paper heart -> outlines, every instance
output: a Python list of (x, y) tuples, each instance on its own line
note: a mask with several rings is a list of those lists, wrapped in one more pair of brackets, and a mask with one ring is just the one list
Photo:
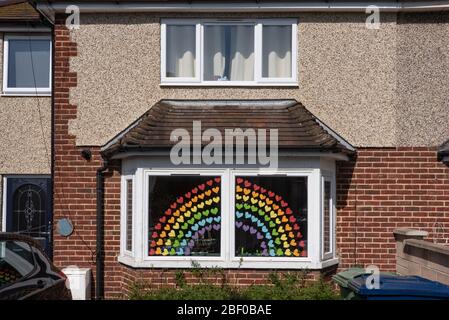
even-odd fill
[(292, 227), (288, 224), (285, 225), (285, 230), (287, 231), (291, 231), (292, 229)]
[(199, 236), (199, 233), (198, 232), (194, 232), (196, 233), (192, 235), (192, 239), (197, 240)]
[(193, 231), (197, 231), (199, 228), (198, 224), (196, 224), (191, 227)]
[(190, 247), (189, 249), (188, 247), (184, 249), (184, 254), (185, 256), (189, 256), (190, 254)]
[(196, 196), (194, 197), (193, 197), (191, 201), (194, 203), (196, 203), (198, 201), (198, 197)]
[(270, 247), (274, 247), (273, 239), (272, 241), (271, 239), (268, 243), (269, 248)]
[(188, 247), (193, 248), (195, 244), (194, 240), (190, 240), (188, 243)]
[(262, 187), (261, 186), (260, 192), (263, 194), (267, 192), (267, 190)]
[(299, 225), (298, 224), (294, 224), (293, 228), (295, 231), (299, 230)]
[(192, 232), (190, 231), (188, 231), (185, 236), (187, 237), (185, 238), (191, 238), (192, 234)]
[(212, 191), (211, 190), (207, 190), (206, 192), (205, 190), (205, 195), (209, 197), (211, 195)]
[(184, 255), (184, 249), (183, 248), (179, 248), (177, 252), (177, 255), (181, 256)]
[(212, 186), (213, 182), (213, 180), (210, 180), (205, 183), (209, 186)]
[(182, 204), (184, 202), (184, 198), (182, 196), (178, 198), (177, 199), (176, 201), (180, 204)]
[(288, 203), (283, 201), (281, 201), (281, 206), (283, 207), (287, 207), (288, 205)]
[(213, 215), (216, 215), (219, 211), (219, 209), (217, 208), (213, 208), (210, 210)]
[(154, 249), (150, 249), (149, 254), (150, 256), (155, 255), (155, 250)]
[(248, 226), (250, 225), (243, 225), (242, 229), (246, 232), (248, 231), (250, 227)]
[(188, 225), (189, 224), (185, 223), (181, 226), (181, 229), (186, 230), (188, 229)]
[(150, 247), (156, 247), (156, 243), (153, 239), (150, 244)]
[(274, 249), (270, 249), (269, 254), (270, 256), (274, 257), (275, 256), (275, 252)]
[(238, 229), (242, 227), (243, 223), (244, 222), (239, 221), (236, 221), (235, 224)]
[(288, 207), (285, 211), (287, 215), (289, 215), (293, 213), (291, 209), (289, 208)]
[(215, 193), (218, 193), (220, 189), (219, 187), (215, 187), (213, 189), (212, 187), (212, 191)]
[(265, 238), (269, 240), (273, 238), (272, 237), (270, 233), (268, 231), (265, 235)]
[(261, 187), (256, 184), (254, 184), (253, 187), (254, 190), (258, 191), (260, 188)]
[(255, 216), (251, 216), (251, 220), (254, 224), (255, 223), (259, 221), (257, 217)]
[(275, 244), (280, 245), (281, 243), (281, 242), (279, 238), (276, 238), (274, 241)]
[(157, 241), (157, 245), (159, 246), (162, 246), (164, 244), (162, 239), (160, 239)]
[(157, 255), (161, 255), (162, 251), (161, 252), (161, 248), (157, 248), (155, 254)]
[(186, 198), (190, 198), (191, 196), (191, 192), (187, 192), (185, 195)]
[(290, 249), (286, 249), (285, 251), (285, 255), (287, 256), (291, 256), (292, 253), (291, 253)]
[(245, 212), (245, 217), (246, 219), (250, 219), (252, 216), (252, 214), (248, 212)]
[(244, 185), (246, 187), (250, 187), (251, 186), (251, 182), (250, 182), (247, 180), (245, 180)]
[(281, 240), (286, 241), (287, 240), (287, 236), (285, 233), (281, 235)]
[(170, 208), (165, 211), (165, 215), (170, 215), (172, 211)]
[(235, 205), (238, 210), (239, 210), (243, 208), (243, 204), (239, 203), (235, 203), (237, 204)]
[(280, 248), (278, 248), (276, 252), (276, 255), (279, 256), (283, 256), (284, 254), (283, 250)]
[(217, 183), (220, 183), (221, 179), (220, 177), (216, 177), (215, 179), (214, 177), (214, 181)]
[(194, 194), (197, 194), (198, 190), (199, 189), (195, 187), (195, 188), (190, 191)]
[(158, 237), (158, 234), (155, 232), (153, 232), (151, 237), (153, 238), (153, 239)]
[(268, 194), (269, 197), (271, 197), (275, 196), (275, 193), (271, 191), (269, 191)]
[(173, 230), (171, 230), (169, 234), (168, 233), (169, 237), (173, 237), (172, 238), (176, 236), (175, 231)]
[(163, 216), (158, 220), (162, 223), (165, 223), (166, 222), (166, 218), (167, 217)]
[(281, 196), (277, 195), (276, 194), (275, 199), (278, 203), (282, 198)]
[(166, 226), (165, 224), (164, 230), (169, 231), (171, 227), (169, 227), (171, 226), (167, 224)]
[(263, 256), (268, 256), (268, 250), (266, 249), (264, 249), (261, 254)]
[(237, 184), (241, 184), (243, 181), (243, 179), (241, 178), (236, 178), (236, 180)]
[(206, 228), (204, 228), (198, 231), (200, 235), (204, 235), (205, 231), (206, 233)]
[(202, 184), (198, 186), (199, 189), (203, 191), (205, 188), (205, 184)]
[(170, 207), (170, 208), (175, 209), (177, 207), (177, 203), (175, 202), (171, 204)]
[(219, 229), (220, 231), (221, 225), (220, 224), (213, 224), (213, 229), (218, 231)]
[(291, 245), (287, 242), (283, 242), (283, 247), (285, 248), (287, 248)]
[(206, 221), (204, 220), (202, 220), (198, 222), (199, 225), (203, 227), (206, 223)]
[(273, 204), (273, 200), (268, 199), (264, 200), (266, 201), (267, 205), (269, 205)]
[(262, 242), (261, 243), (260, 245), (262, 249), (265, 249), (267, 247), (265, 242), (264, 241)]
[(167, 237), (166, 236), (166, 232), (164, 231), (163, 231), (160, 233), (160, 237), (163, 238)]
[(250, 229), (250, 234), (255, 234), (257, 231), (258, 230), (252, 227)]

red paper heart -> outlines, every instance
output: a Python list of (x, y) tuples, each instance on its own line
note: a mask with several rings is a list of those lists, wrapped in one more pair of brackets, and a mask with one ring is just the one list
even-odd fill
[(212, 186), (213, 182), (213, 180), (210, 180), (205, 183), (209, 186)]
[(158, 220), (162, 223), (165, 223), (166, 222), (166, 218), (167, 217), (163, 216)]
[(260, 186), (259, 186), (255, 184), (254, 183), (253, 187), (255, 191), (259, 190), (260, 188)]
[(175, 209), (177, 206), (177, 204), (175, 203), (173, 203), (169, 206), (173, 209)]
[(243, 181), (243, 179), (242, 178), (238, 178), (237, 179), (236, 178), (237, 184), (241, 184)]
[(293, 227), (295, 231), (299, 230), (299, 225), (298, 224), (294, 224), (294, 227)]
[(154, 249), (150, 249), (149, 255), (151, 255), (149, 256), (155, 255), (155, 250)]
[(194, 187), (196, 188), (192, 189), (192, 193), (195, 194), (198, 192), (198, 188)]
[(276, 194), (274, 192), (270, 191), (268, 193), (269, 197), (272, 197)]
[(250, 182), (246, 180), (244, 184), (246, 188), (247, 187), (250, 187), (251, 186), (251, 182)]
[(155, 232), (152, 233), (152, 238), (154, 239), (158, 237), (158, 234)]
[(281, 206), (283, 207), (287, 207), (288, 205), (288, 203), (283, 201), (281, 201)]
[(292, 214), (292, 210), (289, 208), (286, 209), (286, 214), (288, 215)]
[(198, 186), (200, 190), (204, 190), (205, 188), (205, 184), (202, 184)]
[(292, 223), (296, 222), (296, 218), (292, 215), (292, 217), (291, 215), (289, 219), (290, 223)]
[(262, 194), (266, 193), (267, 190), (263, 188), (261, 188), (260, 191)]
[(220, 183), (221, 179), (220, 177), (218, 177), (214, 178), (214, 179), (216, 183)]
[(276, 194), (276, 198), (275, 196), (276, 201), (279, 201), (283, 198), (281, 196), (277, 195)]
[(156, 230), (160, 230), (162, 227), (162, 226), (159, 222), (155, 227)]
[(189, 192), (185, 194), (186, 198), (190, 198), (191, 197), (191, 193)]
[(182, 196), (178, 198), (177, 201), (177, 202), (181, 204), (182, 202), (183, 204), (184, 198)]
[(165, 215), (170, 215), (172, 211), (171, 209), (167, 209), (165, 212)]
[(156, 243), (153, 239), (150, 244), (150, 247), (156, 247)]

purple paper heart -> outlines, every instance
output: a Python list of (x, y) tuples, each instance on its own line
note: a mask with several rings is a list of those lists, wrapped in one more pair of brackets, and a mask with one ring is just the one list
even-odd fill
[(259, 240), (263, 239), (263, 235), (259, 232), (257, 232), (256, 236), (258, 240)]
[(261, 245), (260, 245), (262, 249), (266, 249), (267, 247), (265, 241), (261, 242)]
[(195, 244), (196, 243), (192, 240), (191, 239), (188, 243), (188, 247), (191, 248), (193, 248)]
[(202, 228), (202, 229), (198, 231), (200, 235), (204, 235), (205, 231), (206, 233), (206, 228)]
[(188, 256), (189, 254), (190, 256), (190, 247), (189, 249), (188, 247), (184, 249), (184, 255)]
[(192, 239), (198, 239), (198, 232), (194, 232), (196, 233), (193, 235), (192, 234)]
[(251, 227), (250, 230), (250, 234), (255, 234), (257, 231), (258, 230), (253, 227)]
[(262, 256), (268, 256), (268, 252), (267, 249), (264, 249), (262, 252)]
[(213, 227), (214, 230), (220, 230), (221, 226), (220, 224), (214, 224)]
[(249, 225), (245, 225), (244, 224), (243, 229), (246, 233), (249, 229), (250, 228)]
[(235, 224), (238, 229), (241, 228), (241, 227), (243, 223), (244, 222), (237, 222), (236, 220)]
[(211, 231), (212, 229), (212, 225), (209, 225), (205, 227), (206, 231)]

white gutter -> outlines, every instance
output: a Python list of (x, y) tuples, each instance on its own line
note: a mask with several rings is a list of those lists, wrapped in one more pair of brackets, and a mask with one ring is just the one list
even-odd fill
[(449, 0), (442, 1), (419, 1), (415, 2), (395, 1), (338, 2), (334, 1), (312, 1), (303, 3), (289, 2), (233, 2), (212, 2), (208, 3), (200, 2), (184, 3), (150, 2), (97, 2), (93, 1), (88, 3), (73, 1), (51, 3), (38, 1), (38, 9), (47, 12), (50, 10), (57, 13), (64, 13), (68, 5), (75, 5), (79, 7), (81, 12), (90, 13), (121, 13), (156, 12), (166, 13), (171, 12), (205, 12), (209, 13), (218, 12), (365, 12), (367, 7), (371, 5), (377, 6), (381, 12), (416, 12), (439, 11), (449, 11)]

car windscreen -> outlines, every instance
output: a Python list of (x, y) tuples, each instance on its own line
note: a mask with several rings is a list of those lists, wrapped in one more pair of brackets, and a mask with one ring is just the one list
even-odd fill
[(4, 240), (0, 240), (0, 288), (6, 286), (19, 280), (32, 272), (35, 266), (33, 254), (30, 245), (22, 241)]

